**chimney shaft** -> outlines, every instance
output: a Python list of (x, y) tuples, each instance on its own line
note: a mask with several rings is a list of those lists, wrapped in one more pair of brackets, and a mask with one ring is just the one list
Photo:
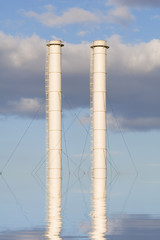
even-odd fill
[(61, 239), (60, 235), (62, 223), (61, 218), (61, 181), (61, 155), (62, 143), (61, 136), (62, 138), (61, 119), (61, 111), (62, 113), (61, 106), (61, 47), (63, 46), (62, 41), (58, 40), (56, 41), (51, 41), (47, 44), (48, 50), (48, 84), (47, 88), (48, 102), (47, 110), (48, 116), (48, 212), (47, 223), (48, 221), (47, 233), (48, 239), (53, 240)]
[(108, 47), (106, 41), (98, 40), (93, 42), (91, 49), (92, 53), (91, 54), (91, 110), (92, 132), (92, 214), (90, 215), (94, 216), (92, 219), (92, 226), (91, 239), (95, 239), (104, 240), (107, 229), (106, 210), (106, 173), (107, 169), (106, 166), (106, 50)]

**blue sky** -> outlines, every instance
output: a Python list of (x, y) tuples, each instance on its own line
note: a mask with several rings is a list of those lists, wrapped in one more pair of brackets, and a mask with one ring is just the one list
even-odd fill
[[(32, 219), (31, 227), (45, 225), (45, 194), (44, 190), (45, 182), (45, 131), (46, 127), (45, 120), (45, 71), (46, 41), (54, 39), (62, 39), (64, 43), (62, 65), (63, 114), (64, 150), (63, 158), (64, 166), (64, 193), (70, 187), (69, 196), (70, 201), (79, 199), (80, 191), (85, 196), (86, 202), (82, 196), (79, 206), (88, 209), (77, 217), (78, 213), (69, 217), (69, 221), (75, 223), (77, 230), (80, 223), (87, 221), (90, 209), (89, 203), (90, 195), (87, 191), (90, 187), (90, 168), (89, 105), (89, 77), (90, 45), (92, 41), (99, 39), (107, 40), (110, 47), (107, 54), (107, 106), (108, 128), (107, 132), (108, 160), (108, 183), (112, 182), (113, 176), (117, 179), (109, 190), (107, 211), (109, 215), (120, 213), (133, 214), (160, 214), (159, 205), (159, 189), (160, 179), (159, 175), (160, 165), (159, 161), (160, 113), (159, 108), (160, 96), (159, 92), (160, 84), (159, 78), (160, 72), (160, 43), (159, 36), (160, 14), (160, 2), (156, 0), (98, 0), (53, 0), (16, 1), (6, 0), (1, 3), (0, 13), (0, 111), (1, 153), (0, 170), (2, 174), (0, 183), (4, 192), (2, 203), (4, 207), (5, 217), (0, 216), (2, 224), (1, 230), (28, 227), (29, 223), (26, 218)], [(68, 227), (66, 213), (72, 208), (68, 202), (64, 210), (65, 228), (65, 232), (72, 234), (72, 223)], [(81, 183), (76, 181), (78, 175), (74, 174), (80, 164), (85, 176), (81, 175)], [(17, 213), (17, 221), (9, 217)], [(35, 179), (35, 170), (38, 175), (38, 185)], [(115, 163), (118, 175), (112, 168)], [(25, 193), (24, 186), (31, 191)], [(71, 171), (71, 180), (67, 173)], [(137, 178), (134, 164), (138, 172)], [(43, 209), (40, 214), (39, 209)]]

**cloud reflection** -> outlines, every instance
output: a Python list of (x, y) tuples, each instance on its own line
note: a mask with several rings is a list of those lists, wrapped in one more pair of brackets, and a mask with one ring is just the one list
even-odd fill
[[(155, 240), (159, 240), (160, 238), (160, 216), (157, 217), (149, 215), (144, 214), (146, 215), (136, 214), (130, 215), (124, 214), (126, 215), (120, 216), (116, 215), (110, 219), (108, 219), (108, 223), (107, 232), (108, 230), (107, 238), (111, 240), (144, 240), (142, 239), (149, 240), (153, 239)], [(9, 231), (1, 232), (0, 235), (0, 239), (5, 240), (46, 240), (45, 235), (45, 229), (39, 228), (36, 229), (27, 230), (13, 231)], [(84, 236), (62, 236), (62, 239), (72, 240), (77, 239), (75, 240), (81, 239), (85, 240), (90, 239)]]

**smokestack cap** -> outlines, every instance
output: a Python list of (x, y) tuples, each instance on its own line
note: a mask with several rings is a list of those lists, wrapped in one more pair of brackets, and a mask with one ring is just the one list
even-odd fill
[(52, 40), (48, 42), (47, 45), (47, 46), (56, 45), (60, 45), (61, 47), (64, 46), (63, 42), (60, 40)]
[(91, 46), (91, 48), (98, 47), (102, 47), (109, 48), (109, 46), (107, 46), (107, 42), (104, 40), (96, 40), (95, 42), (94, 40)]

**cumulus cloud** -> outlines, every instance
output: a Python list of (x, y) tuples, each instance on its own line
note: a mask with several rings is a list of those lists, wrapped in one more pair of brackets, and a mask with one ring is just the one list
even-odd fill
[(0, 95), (0, 111), (1, 115), (12, 115), (17, 114), (22, 116), (29, 115), (33, 115), (34, 111), (37, 109), (44, 98), (44, 85), (45, 63), (45, 41), (41, 39), (36, 35), (31, 36), (33, 37), (28, 38), (12, 37), (14, 36), (4, 34), (3, 32), (0, 32), (0, 39), (1, 43), (0, 48), (0, 55), (1, 53), (0, 64), (1, 77), (0, 82), (1, 82)]
[(23, 13), (28, 17), (30, 17), (34, 18), (39, 21), (43, 24), (50, 27), (54, 27), (58, 26), (71, 24), (78, 23), (93, 22), (97, 22), (99, 21), (96, 15), (86, 10), (79, 8), (74, 7), (67, 10), (63, 13), (61, 15), (57, 15), (54, 10), (52, 6), (48, 6), (50, 7), (47, 7), (47, 11), (41, 14), (31, 11), (27, 12), (24, 11)]
[[(133, 44), (124, 44), (120, 37), (116, 35), (107, 40), (110, 47), (107, 58), (107, 102), (108, 122), (111, 128), (116, 128), (114, 117), (115, 114), (120, 125), (123, 129), (138, 130), (143, 130), (160, 129), (160, 115), (159, 108), (160, 96), (159, 92), (160, 84), (159, 78), (160, 72), (160, 40), (154, 39), (148, 42), (144, 42)], [(0, 32), (0, 42), (1, 40), (0, 53), (1, 57), (0, 62), (1, 79), (0, 96), (0, 111), (1, 115), (33, 116), (41, 104), (45, 102), (45, 41), (34, 35), (29, 38), (14, 37)], [(78, 108), (89, 108), (90, 97), (89, 90), (90, 54), (90, 44), (85, 41), (80, 44), (72, 44), (66, 43), (62, 51), (62, 75), (63, 109)], [(40, 110), (40, 116), (44, 116), (45, 108), (43, 104), (43, 109)]]
[[(115, 59), (117, 67), (119, 64), (120, 68), (117, 69), (125, 72), (126, 73), (138, 74), (137, 73), (144, 75), (151, 72), (156, 69), (159, 68), (160, 64), (159, 60), (160, 52), (159, 46), (160, 44), (160, 40), (158, 39), (154, 39), (149, 42), (143, 42), (135, 44), (122, 44), (120, 36), (116, 35), (113, 35), (109, 40), (109, 44), (111, 45), (111, 49), (112, 53), (110, 55), (110, 63), (113, 67), (113, 61), (115, 66)], [(117, 56), (117, 61), (116, 59)]]
[(158, 113), (159, 97), (159, 90), (160, 84), (158, 74), (159, 76), (160, 63), (159, 61), (160, 51), (158, 46), (160, 46), (160, 40), (154, 39), (147, 43), (143, 42), (138, 44), (130, 45), (132, 44), (123, 44), (118, 36), (113, 36), (109, 41), (109, 45), (111, 46), (108, 59), (108, 95), (111, 99), (113, 105), (118, 118), (122, 125), (128, 128), (133, 128), (138, 129), (138, 127), (145, 129), (150, 129), (149, 125), (158, 130), (159, 126), (160, 114)]
[(40, 39), (37, 35), (33, 35), (32, 37), (23, 38), (19, 37), (15, 37), (11, 35), (7, 35), (1, 31), (0, 32), (0, 38), (1, 42), (0, 49), (2, 57), (0, 61), (1, 65), (3, 65), (7, 63), (10, 68), (17, 69), (15, 68), (20, 68), (24, 70), (30, 69), (32, 66), (32, 71), (37, 72), (39, 67), (37, 63), (36, 65), (35, 63), (33, 68), (33, 62), (36, 63), (37, 60), (45, 53), (44, 44), (44, 40)]
[(108, 0), (107, 4), (110, 5), (123, 5), (131, 7), (160, 7), (160, 1), (158, 0), (152, 0), (154, 1), (148, 0), (133, 0), (135, 1), (131, 0)]
[[(1, 57), (0, 62), (1, 79), (0, 98), (0, 115), (7, 115), (33, 116), (40, 104), (44, 103), (45, 93), (45, 74), (46, 42), (42, 39), (41, 39), (36, 35), (26, 38), (14, 37), (0, 32), (0, 39), (1, 43), (0, 50)], [(63, 49), (63, 81), (62, 85), (63, 91), (63, 101), (65, 108), (85, 107), (89, 105), (89, 43), (83, 43), (78, 45), (65, 43), (65, 47)], [(45, 110), (43, 106), (43, 114)], [(41, 111), (40, 114), (42, 116)]]
[(114, 23), (120, 24), (125, 26), (126, 25), (127, 25), (133, 21), (134, 19), (133, 13), (132, 15), (127, 7), (117, 7), (117, 8), (110, 10), (107, 15), (107, 18), (109, 22)]
[[(42, 13), (38, 13), (31, 11), (27, 12), (23, 11), (24, 15), (30, 18), (34, 18), (35, 19), (44, 25), (48, 26), (49, 27), (57, 27), (61, 26), (74, 24), (91, 23), (95, 23), (99, 24), (110, 21), (109, 22), (123, 25), (127, 25), (133, 21), (134, 20), (134, 16), (130, 13), (129, 9), (125, 6), (120, 7), (116, 7), (113, 9), (105, 13), (101, 12), (93, 13), (87, 10), (80, 8), (72, 8), (68, 9), (60, 15), (58, 15), (52, 5), (48, 5), (47, 8), (46, 12)], [(85, 31), (81, 31), (77, 34), (80, 36), (84, 36), (86, 33)]]

